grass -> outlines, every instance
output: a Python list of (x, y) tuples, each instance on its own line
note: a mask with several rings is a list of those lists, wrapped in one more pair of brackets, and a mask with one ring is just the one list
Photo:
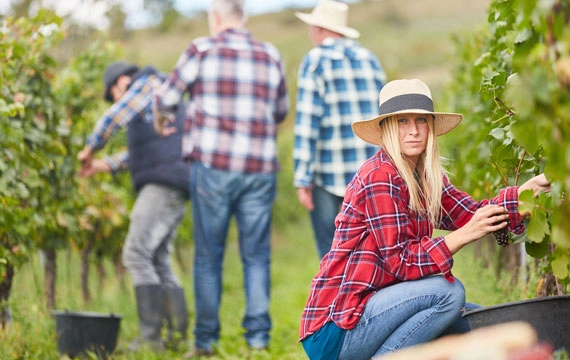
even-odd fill
[[(273, 239), (272, 290), (271, 312), (273, 320), (271, 348), (269, 352), (249, 352), (242, 335), (241, 320), (244, 308), (243, 280), (235, 233), (230, 234), (224, 267), (224, 277), (221, 313), (222, 331), (218, 351), (220, 359), (303, 359), (303, 350), (297, 342), (299, 320), (306, 298), (310, 281), (319, 265), (309, 226), (305, 223), (293, 227), (281, 234), (275, 234)], [(124, 279), (116, 277), (111, 263), (104, 263), (107, 277), (103, 282), (93, 271), (90, 281), (93, 300), (86, 304), (81, 300), (78, 257), (74, 252), (66, 251), (58, 253), (57, 290), (56, 306), (59, 310), (80, 311), (89, 311), (118, 314), (122, 316), (120, 335), (114, 359), (182, 359), (182, 353), (168, 352), (159, 355), (145, 350), (130, 355), (124, 351), (129, 343), (138, 333), (134, 294), (128, 274)], [(43, 286), (43, 273), (40, 256), (34, 256), (28, 263), (17, 271), (10, 301), (14, 322), (11, 331), (0, 332), (0, 359), (57, 359), (55, 324), (50, 312), (44, 307)], [(185, 289), (191, 313), (193, 309), (192, 274), (180, 272), (180, 266), (175, 266)], [(191, 247), (181, 247), (182, 257), (190, 263), (193, 256)]]
[[(241, 319), (244, 309), (241, 264), (239, 259), (235, 231), (231, 231), (224, 266), (223, 293), (221, 311), (222, 332), (217, 355), (214, 359), (306, 359), (303, 350), (297, 341), (300, 316), (306, 300), (310, 282), (318, 267), (318, 261), (308, 220), (290, 226), (273, 237), (271, 312), (273, 323), (272, 337), (269, 351), (252, 352), (248, 349), (242, 336)], [(81, 300), (78, 267), (78, 256), (69, 250), (58, 253), (59, 260), (56, 304), (59, 310), (80, 311), (90, 311), (119, 314), (122, 318), (118, 344), (112, 359), (182, 359), (184, 351), (157, 353), (144, 349), (135, 353), (125, 352), (126, 347), (138, 334), (135, 299), (129, 276), (117, 277), (113, 266), (108, 261), (104, 264), (107, 277), (102, 281), (94, 271), (91, 275), (90, 282), (93, 299), (87, 304)], [(10, 331), (0, 331), (0, 359), (60, 359), (56, 346), (55, 323), (50, 311), (44, 307), (42, 259), (35, 255), (32, 260), (22, 267), (17, 272), (10, 301), (14, 322)], [(483, 260), (473, 257), (473, 247), (469, 246), (455, 256), (454, 274), (465, 284), (469, 300), (486, 306), (518, 299), (524, 296), (522, 289), (511, 286), (508, 274), (495, 275), (494, 270), (483, 267)], [(176, 263), (176, 268), (185, 289), (191, 312), (191, 327), (193, 322), (192, 273), (182, 273)], [(193, 250), (189, 247), (179, 248), (185, 261), (191, 262)], [(194, 339), (190, 333), (189, 344)]]

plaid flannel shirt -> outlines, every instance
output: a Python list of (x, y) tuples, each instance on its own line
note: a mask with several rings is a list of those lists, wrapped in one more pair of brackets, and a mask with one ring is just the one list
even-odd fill
[[(378, 290), (400, 282), (418, 279), (441, 272), (449, 281), (453, 281), (452, 272), (453, 258), (442, 236), (431, 238), (434, 227), (427, 218), (408, 209), (409, 195), (406, 185), (386, 153), (381, 149), (377, 154), (364, 163), (348, 186), (342, 209), (336, 219), (336, 231), (331, 250), (323, 259), (319, 270), (312, 282), (310, 295), (302, 316), (300, 331), (301, 340), (314, 333), (326, 323), (333, 320), (339, 328), (349, 330), (356, 326), (370, 297)], [(468, 194), (457, 189), (445, 177), (442, 198), (442, 211), (444, 215), (438, 228), (445, 230), (456, 230), (468, 222), (477, 209), (491, 203), (501, 205), (509, 211), (510, 230), (516, 233), (524, 231), (518, 211), (518, 200), (517, 187), (509, 187), (501, 190), (498, 196), (490, 200), (474, 201)]]
[(109, 166), (113, 174), (119, 171), (125, 170), (129, 168), (129, 152), (126, 150), (119, 152), (105, 157), (104, 160)]
[(221, 170), (249, 173), (266, 173), (278, 171), (276, 135), (278, 123), (284, 120), (289, 107), (283, 61), (277, 49), (272, 45), (254, 40), (246, 29), (229, 29), (213, 37), (203, 37), (194, 40), (180, 57), (172, 73), (155, 95), (155, 105), (162, 112), (172, 112), (171, 107), (176, 104), (187, 91), (189, 95), (183, 150), (186, 157)]
[[(116, 102), (109, 108), (97, 122), (92, 132), (88, 137), (85, 144), (95, 150), (99, 150), (104, 147), (107, 142), (116, 131), (127, 126), (130, 122), (138, 117), (142, 117), (144, 121), (153, 122), (153, 117), (151, 105), (153, 92), (161, 83), (160, 77), (153, 75), (143, 75), (130, 86), (128, 91)], [(105, 160), (110, 166), (113, 172), (127, 168), (129, 159), (128, 152), (124, 151), (108, 157)]]
[(366, 143), (353, 134), (351, 124), (356, 120), (372, 118), (378, 115), (378, 95), (386, 80), (385, 74), (377, 57), (354, 40), (345, 38), (326, 38), (320, 45), (309, 51), (302, 61), (299, 72), (296, 111), (294, 155), (294, 187), (309, 187), (314, 184), (337, 196), (343, 196), (347, 185), (360, 165), (377, 151), (377, 147)]

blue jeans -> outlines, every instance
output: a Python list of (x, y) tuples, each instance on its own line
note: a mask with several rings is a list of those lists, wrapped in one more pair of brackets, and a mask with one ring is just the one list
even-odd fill
[(194, 277), (196, 316), (196, 322), (194, 331), (196, 348), (209, 351), (219, 339), (220, 333), (219, 310), (222, 287), (222, 267), (228, 230), (231, 218), (235, 217), (238, 230), (239, 250), (243, 267), (246, 308), (242, 326), (246, 329), (245, 338), (250, 347), (259, 348), (267, 346), (269, 339), (269, 332), (272, 326), (269, 313), (270, 287), (270, 243), (272, 210), (276, 191), (276, 177), (275, 173), (265, 174), (248, 174), (224, 171), (206, 167), (202, 163), (194, 162), (191, 168), (191, 181), (190, 190), (192, 203), (193, 225), (195, 246)]
[(321, 187), (313, 186), (312, 192), (314, 208), (310, 213), (310, 217), (316, 242), (318, 254), (320, 259), (330, 250), (333, 240), (335, 232), (335, 219), (338, 214), (344, 198), (337, 196), (328, 192)]
[(349, 359), (353, 360), (366, 359), (383, 354), (393, 352), (406, 347), (431, 341), (437, 338), (459, 319), (465, 304), (465, 291), (461, 282), (456, 279), (452, 284), (440, 276), (431, 276), (426, 278), (414, 281), (408, 281), (390, 286), (375, 293), (368, 302), (365, 308), (364, 313), (356, 327), (347, 332), (339, 355), (338, 360)]
[(187, 196), (183, 192), (170, 187), (154, 184), (147, 184), (140, 190), (130, 215), (130, 221), (129, 228), (122, 254), (123, 263), (128, 270), (132, 277), (134, 286), (159, 284), (171, 287), (179, 287), (179, 281), (172, 268), (171, 263), (172, 242), (176, 234), (178, 226), (182, 219), (186, 209)]

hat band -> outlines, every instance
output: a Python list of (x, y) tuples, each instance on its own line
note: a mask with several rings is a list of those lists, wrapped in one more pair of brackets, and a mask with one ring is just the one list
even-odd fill
[(419, 94), (404, 94), (402, 95), (396, 96), (388, 100), (381, 104), (379, 108), (380, 116), (396, 112), (401, 112), (407, 110), (416, 109), (420, 109), (424, 110), (428, 112), (433, 112), (434, 110), (433, 102), (431, 98), (425, 95)]

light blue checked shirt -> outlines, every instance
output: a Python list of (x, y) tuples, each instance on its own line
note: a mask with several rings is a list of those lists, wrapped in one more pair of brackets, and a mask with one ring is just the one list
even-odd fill
[(294, 156), (294, 187), (309, 187), (316, 185), (335, 195), (344, 197), (346, 187), (361, 164), (378, 150), (378, 147), (365, 143), (353, 133), (351, 125), (354, 121), (372, 118), (378, 115), (378, 99), (379, 93), (386, 80), (386, 76), (377, 57), (354, 40), (346, 38), (326, 38), (321, 44), (307, 53), (303, 59), (299, 70), (296, 108)]

